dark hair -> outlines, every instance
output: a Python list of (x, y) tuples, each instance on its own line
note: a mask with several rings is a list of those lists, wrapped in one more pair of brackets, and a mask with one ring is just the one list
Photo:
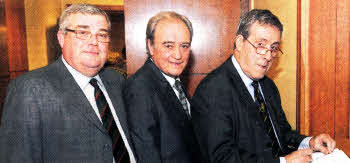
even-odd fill
[[(258, 9), (254, 9), (244, 14), (240, 19), (240, 20), (237, 31), (236, 36), (241, 35), (245, 38), (248, 38), (250, 34), (249, 30), (250, 26), (256, 22), (263, 24), (274, 26), (278, 28), (282, 36), (283, 28), (283, 26), (278, 17), (271, 13), (271, 11), (267, 10)], [(234, 45), (234, 50), (236, 46), (237, 45)]]

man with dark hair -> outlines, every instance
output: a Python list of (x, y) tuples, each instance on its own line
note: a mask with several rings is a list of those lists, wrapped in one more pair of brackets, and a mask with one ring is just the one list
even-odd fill
[(212, 162), (220, 162), (237, 163), (242, 162), (255, 163), (269, 162), (267, 163), (280, 162), (310, 162), (312, 151), (320, 151), (326, 154), (332, 152), (335, 147), (335, 142), (328, 134), (324, 134), (314, 137), (307, 137), (299, 134), (292, 130), (284, 114), (282, 107), (278, 89), (272, 80), (265, 76), (271, 66), (273, 61), (283, 53), (280, 49), (281, 35), (283, 30), (283, 26), (277, 17), (267, 10), (260, 10), (254, 9), (246, 14), (241, 18), (235, 40), (235, 46), (233, 56), (202, 80), (197, 88), (193, 97), (193, 110), (192, 114), (194, 126), (204, 155)]
[(146, 46), (149, 57), (143, 66), (132, 76), (127, 80), (127, 84), (125, 96), (128, 110), (128, 117), (131, 137), (134, 144), (136, 156), (139, 163), (159, 163), (163, 162), (182, 163), (202, 163), (200, 155), (198, 143), (195, 136), (191, 122), (191, 107), (186, 90), (182, 85), (179, 76), (187, 65), (190, 54), (192, 35), (192, 27), (191, 23), (186, 17), (174, 12), (160, 12), (149, 20), (146, 32)]
[(123, 163), (136, 162), (129, 144), (129, 136), (125, 110), (122, 95), (122, 90), (124, 86), (124, 78), (117, 72), (103, 68), (106, 61), (110, 37), (110, 23), (109, 19), (104, 11), (94, 6), (83, 4), (73, 4), (63, 12), (59, 22), (60, 28), (57, 34), (58, 41), (62, 49), (62, 56), (55, 62), (43, 68), (29, 72), (16, 78), (9, 84), (6, 97), (2, 121), (0, 128), (0, 162), (49, 163), (63, 163), (67, 162), (84, 163)]

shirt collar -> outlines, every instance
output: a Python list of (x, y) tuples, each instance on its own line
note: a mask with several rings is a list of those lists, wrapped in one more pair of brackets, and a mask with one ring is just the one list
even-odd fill
[(163, 76), (164, 76), (171, 86), (174, 86), (175, 82), (175, 80), (179, 80), (181, 79), (177, 78), (176, 79), (167, 75), (162, 72), (161, 72)]
[(62, 55), (62, 60), (64, 64), (68, 70), (72, 75), (75, 80), (81, 89), (83, 90), (88, 86), (91, 79), (91, 78), (95, 78), (98, 82), (98, 83), (101, 87), (102, 83), (102, 81), (98, 74), (97, 75), (93, 77), (89, 77), (84, 75), (69, 65), (65, 60), (63, 56)]
[(233, 54), (231, 58), (231, 59), (234, 66), (238, 72), (239, 75), (243, 81), (246, 87), (250, 87), (253, 81), (253, 80), (246, 75), (243, 71), (239, 64), (235, 58)]
[[(174, 84), (175, 84), (175, 80), (179, 80), (179, 81), (181, 80), (177, 77), (176, 79), (172, 77), (171, 77), (168, 75), (167, 75), (164, 73), (159, 69), (162, 74), (173, 88)], [(153, 63), (153, 59), (151, 58), (150, 59)]]

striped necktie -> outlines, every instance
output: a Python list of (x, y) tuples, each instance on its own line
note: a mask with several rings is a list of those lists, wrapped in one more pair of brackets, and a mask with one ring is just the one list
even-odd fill
[(129, 155), (127, 151), (126, 147), (119, 131), (117, 127), (112, 114), (105, 97), (103, 93), (99, 87), (95, 78), (92, 78), (89, 83), (95, 88), (94, 94), (95, 96), (96, 104), (97, 106), (104, 126), (112, 140), (113, 146), (113, 155), (116, 163), (129, 163), (130, 161)]
[(177, 80), (175, 80), (174, 88), (179, 92), (179, 99), (183, 107), (183, 109), (188, 117), (190, 118), (190, 114), (187, 102), (187, 99), (185, 94), (182, 88), (182, 86), (181, 81)]
[(267, 109), (262, 95), (259, 88), (259, 83), (258, 81), (254, 81), (252, 84), (252, 85), (254, 88), (254, 92), (255, 102), (258, 104), (259, 108), (259, 112), (262, 119), (264, 123), (264, 126), (265, 130), (271, 139), (272, 153), (274, 157), (278, 157), (280, 153), (281, 150), (279, 145), (278, 143), (278, 139), (275, 132), (276, 132), (274, 128), (273, 127), (272, 121)]

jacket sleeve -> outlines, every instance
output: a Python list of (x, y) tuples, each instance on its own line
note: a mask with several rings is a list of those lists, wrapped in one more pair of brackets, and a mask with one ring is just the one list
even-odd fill
[(125, 90), (125, 95), (127, 110), (127, 116), (129, 125), (129, 129), (131, 138), (135, 151), (136, 158), (138, 163), (159, 163), (163, 161), (161, 161), (160, 150), (159, 125), (155, 119), (155, 115), (153, 106), (152, 101), (152, 94), (144, 87), (140, 83), (142, 82), (134, 82), (133, 84), (127, 83), (127, 86)]
[(7, 95), (5, 101), (0, 129), (0, 162), (9, 162), (7, 163), (16, 162), (24, 162), (29, 163), (42, 162), (41, 152), (42, 150), (41, 126), (40, 121), (40, 103), (38, 99), (42, 98), (38, 96), (40, 90), (35, 83), (30, 80), (18, 80), (14, 79), (9, 85), (7, 91)]
[[(239, 101), (238, 93), (233, 93), (232, 85), (226, 82), (222, 83), (226, 79), (214, 79), (216, 80), (205, 81), (199, 85), (193, 97), (194, 107), (192, 114), (195, 131), (200, 143), (201, 148), (204, 153), (212, 163), (258, 163), (267, 162), (271, 163), (275, 162), (279, 162), (279, 158), (273, 158), (269, 155), (259, 154), (255, 152), (249, 151), (245, 147), (241, 147), (242, 143), (239, 137), (239, 133), (246, 132), (239, 129), (241, 112), (244, 108), (238, 108), (245, 105), (237, 105)], [(255, 139), (254, 137), (247, 135), (246, 139)]]
[(271, 104), (271, 110), (274, 112), (278, 126), (279, 130), (279, 135), (282, 140), (285, 154), (288, 154), (298, 149), (299, 146), (302, 141), (306, 136), (300, 134), (296, 131), (292, 129), (286, 117), (281, 104), (281, 100), (278, 89), (275, 84), (271, 81), (270, 80), (271, 84), (272, 82), (270, 90), (272, 90), (273, 95), (273, 99), (268, 99), (267, 103)]

